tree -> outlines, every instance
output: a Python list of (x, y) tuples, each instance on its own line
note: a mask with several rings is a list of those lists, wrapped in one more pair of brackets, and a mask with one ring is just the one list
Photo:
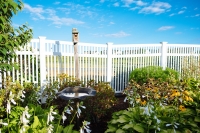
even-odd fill
[(18, 1), (12, 0), (1, 0), (0, 5), (0, 69), (3, 70), (11, 70), (13, 66), (14, 67), (16, 68), (18, 67), (14, 64), (11, 64), (9, 61), (16, 56), (15, 50), (24, 45), (28, 43), (32, 37), (32, 31), (26, 24), (21, 26), (17, 29), (15, 29), (12, 25), (12, 23), (11, 18), (19, 12), (23, 7), (23, 3), (19, 0)]
[(15, 51), (29, 42), (32, 37), (32, 29), (28, 28), (27, 24), (25, 24), (17, 28), (14, 28), (12, 24), (12, 17), (18, 13), (19, 11), (23, 9), (23, 4), (21, 0), (1, 0), (0, 5), (0, 72), (2, 73), (7, 71), (12, 70), (13, 66), (16, 70), (18, 67), (19, 66), (15, 63), (13, 63), (11, 62), (12, 58), (16, 57), (16, 55)]

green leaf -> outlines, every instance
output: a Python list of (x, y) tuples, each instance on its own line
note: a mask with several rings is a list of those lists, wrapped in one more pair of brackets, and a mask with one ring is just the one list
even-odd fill
[(72, 133), (72, 130), (74, 126), (73, 124), (69, 125), (68, 126), (64, 128), (63, 132), (66, 133)]
[(32, 125), (33, 128), (35, 128), (41, 125), (37, 116), (34, 116), (34, 121)]
[[(128, 116), (131, 117), (135, 114), (133, 113), (135, 110), (132, 111), (124, 111), (123, 114)], [(132, 107), (132, 109), (133, 109), (133, 108)], [(130, 108), (130, 110), (131, 110), (131, 109)]]
[(112, 132), (112, 133), (116, 131), (117, 128), (111, 125), (108, 125), (108, 129), (104, 132), (107, 133)]
[(168, 131), (166, 130), (163, 130), (159, 131), (159, 133), (168, 133)]
[(54, 127), (58, 133), (62, 133), (63, 129), (63, 126), (61, 125), (56, 126), (58, 127)]
[(112, 119), (110, 123), (115, 124), (119, 122), (115, 119), (113, 119), (113, 121)]
[(160, 117), (161, 120), (169, 123), (174, 120), (173, 119), (172, 117), (171, 117)]
[(196, 109), (197, 114), (200, 114), (200, 109)]
[(16, 119), (18, 116), (17, 112), (13, 112), (15, 111), (11, 112), (11, 115), (15, 117)]
[(196, 116), (194, 120), (196, 122), (200, 122), (200, 117)]
[(190, 121), (187, 123), (193, 127), (198, 127), (197, 123), (192, 121)]
[(137, 132), (144, 133), (144, 129), (141, 124), (138, 124), (134, 125), (133, 129), (137, 131)]
[(195, 114), (194, 110), (190, 109), (187, 108), (185, 111), (181, 111), (178, 113), (182, 116), (190, 116)]
[(125, 131), (121, 129), (119, 129), (115, 132), (118, 133), (125, 133)]
[(5, 13), (6, 15), (7, 9), (8, 8), (3, 8), (4, 15)]
[(13, 64), (14, 69), (17, 69), (18, 71), (19, 67), (17, 64), (16, 64)]
[(134, 126), (134, 124), (127, 124), (123, 126), (122, 129), (127, 129), (135, 127)]
[(124, 115), (123, 115), (118, 118), (120, 119), (117, 119), (117, 122), (123, 123), (128, 122), (130, 121), (128, 120), (127, 119)]

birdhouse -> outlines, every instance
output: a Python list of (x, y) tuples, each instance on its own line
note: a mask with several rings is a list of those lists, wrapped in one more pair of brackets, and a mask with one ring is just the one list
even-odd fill
[(72, 31), (72, 41), (74, 44), (78, 43), (79, 39), (78, 33), (79, 33), (77, 29), (75, 28), (73, 28)]

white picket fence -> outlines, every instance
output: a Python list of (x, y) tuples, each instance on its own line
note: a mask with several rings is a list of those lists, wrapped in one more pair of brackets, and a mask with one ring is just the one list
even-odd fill
[[(193, 55), (198, 59), (200, 52), (200, 45), (188, 44), (167, 44), (167, 42), (162, 42), (158, 44), (127, 44), (115, 45), (112, 43), (101, 44), (79, 43), (78, 44), (80, 80), (86, 82), (93, 79), (97, 81), (103, 81), (110, 82), (111, 86), (114, 88), (116, 93), (121, 93), (127, 85), (129, 77), (130, 72), (136, 68), (147, 66), (161, 66), (164, 68), (169, 67), (176, 70), (181, 72), (182, 64), (184, 58)], [(22, 84), (25, 81), (32, 82), (36, 84), (39, 83), (42, 87), (47, 81), (52, 82), (58, 80), (58, 74), (65, 73), (71, 76), (75, 76), (74, 56), (74, 52), (73, 43), (71, 42), (52, 40), (46, 40), (46, 37), (39, 37), (39, 39), (32, 39), (31, 42), (21, 49), (22, 50), (16, 52), (18, 56), (16, 59), (13, 59), (13, 62), (18, 62), (20, 65), (20, 69), (9, 72), (11, 76), (13, 81), (19, 80)]]

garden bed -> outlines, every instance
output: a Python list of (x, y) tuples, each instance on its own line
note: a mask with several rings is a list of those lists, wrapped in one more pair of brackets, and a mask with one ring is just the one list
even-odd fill
[(90, 129), (93, 131), (90, 133), (104, 133), (106, 131), (107, 127), (107, 122), (111, 120), (112, 114), (114, 112), (115, 112), (126, 109), (128, 107), (128, 103), (126, 102), (124, 102), (125, 97), (124, 95), (122, 96), (116, 96), (117, 98), (117, 103), (113, 106), (111, 110), (107, 115), (100, 119), (101, 120), (97, 123), (91, 123), (90, 125)]

